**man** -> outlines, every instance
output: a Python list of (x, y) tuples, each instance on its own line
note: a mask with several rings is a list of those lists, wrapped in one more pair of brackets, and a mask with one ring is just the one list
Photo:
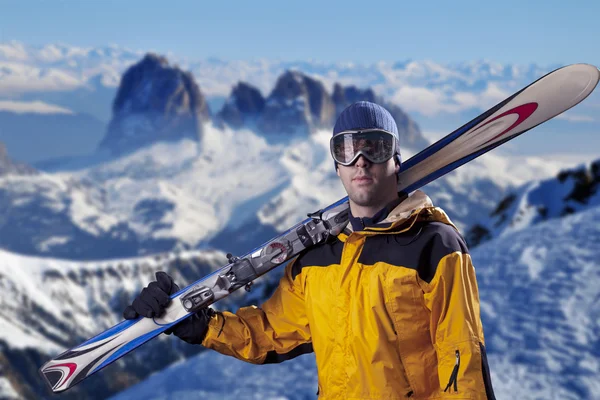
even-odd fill
[[(409, 195), (397, 192), (397, 180), (401, 165), (397, 125), (387, 110), (373, 103), (359, 102), (348, 107), (340, 115), (334, 127), (331, 149), (338, 175), (349, 197), (351, 216), (347, 228), (337, 237), (304, 252), (288, 264), (276, 292), (260, 307), (243, 307), (235, 313), (203, 311), (185, 320), (172, 329), (175, 335), (190, 343), (199, 344), (245, 361), (258, 364), (277, 363), (314, 351), (318, 369), (320, 399), (494, 399), (485, 350), (475, 272), (464, 240), (442, 210), (433, 206), (430, 199), (420, 190)], [(126, 319), (160, 314), (178, 288), (166, 274), (158, 273), (156, 282), (151, 283), (124, 312)]]

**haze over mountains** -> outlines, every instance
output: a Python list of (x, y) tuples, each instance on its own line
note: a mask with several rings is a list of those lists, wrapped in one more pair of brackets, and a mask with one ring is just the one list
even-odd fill
[[(249, 83), (265, 96), (274, 88), (279, 77), (288, 70), (296, 70), (320, 81), (330, 93), (334, 93), (335, 82), (345, 86), (352, 85), (362, 89), (371, 88), (376, 94), (401, 107), (423, 128), (437, 137), (454, 129), (512, 93), (558, 66), (516, 65), (504, 65), (488, 61), (472, 61), (448, 65), (427, 61), (408, 60), (395, 63), (381, 62), (367, 65), (354, 63), (291, 62), (266, 60), (232, 61), (209, 59), (194, 61), (179, 58), (175, 55), (168, 55), (171, 63), (191, 72), (206, 98), (212, 113), (217, 114), (235, 86), (241, 81)], [(101, 48), (81, 48), (65, 45), (30, 46), (19, 42), (0, 43), (0, 65), (2, 72), (0, 83), (0, 110), (2, 100), (16, 102), (44, 102), (53, 107), (59, 107), (77, 114), (87, 114), (107, 124), (113, 115), (111, 107), (122, 75), (126, 69), (143, 58), (144, 53), (114, 46)], [(510, 150), (519, 154), (568, 153), (580, 153), (584, 142), (589, 147), (600, 145), (600, 141), (594, 133), (600, 127), (596, 115), (596, 104), (600, 104), (600, 94), (594, 93), (587, 101), (575, 110), (566, 113), (526, 136), (517, 139)], [(98, 144), (100, 137), (94, 135), (84, 148), (90, 148)], [(543, 140), (549, 134), (552, 140)], [(31, 158), (19, 160), (32, 162)], [(570, 132), (568, 140), (564, 132)], [(69, 154), (83, 154), (74, 151)]]

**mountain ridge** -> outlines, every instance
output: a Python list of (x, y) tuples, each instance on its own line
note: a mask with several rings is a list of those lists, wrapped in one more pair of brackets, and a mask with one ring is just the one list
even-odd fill
[(560, 217), (600, 205), (600, 194), (598, 190), (600, 185), (600, 159), (589, 163), (562, 170), (553, 177), (539, 181), (529, 182), (508, 193), (494, 208), (487, 218), (481, 220), (472, 226), (466, 234), (467, 241), (470, 245), (475, 246), (497, 236), (505, 235), (546, 220)]

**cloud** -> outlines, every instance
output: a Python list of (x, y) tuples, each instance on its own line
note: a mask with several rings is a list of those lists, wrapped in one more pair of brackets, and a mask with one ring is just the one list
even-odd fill
[(26, 61), (29, 57), (27, 50), (23, 44), (15, 41), (3, 44), (0, 44), (0, 59), (10, 59), (20, 61)]
[(57, 91), (70, 90), (83, 85), (82, 81), (71, 74), (63, 70), (55, 68), (40, 68), (25, 64), (10, 62), (0, 62), (0, 95), (8, 97), (15, 94), (36, 91)]
[(14, 101), (0, 101), (0, 111), (7, 111), (21, 114), (24, 113), (51, 114), (75, 114), (72, 110), (55, 105), (50, 104), (39, 101), (30, 102)]
[(507, 98), (510, 94), (494, 83), (488, 83), (485, 90), (479, 93), (468, 92), (464, 91), (454, 91), (450, 89), (445, 90), (440, 88), (433, 89), (422, 87), (405, 85), (396, 90), (392, 97), (392, 101), (400, 105), (410, 112), (418, 112), (427, 116), (433, 116), (440, 113), (456, 113), (474, 108), (484, 110), (490, 108), (494, 105)]
[(490, 108), (496, 104), (504, 100), (512, 94), (504, 90), (497, 84), (493, 82), (489, 82), (487, 86), (485, 91), (480, 95), (481, 106), (486, 109)]
[(422, 87), (415, 87), (406, 85), (396, 90), (391, 100), (400, 105), (409, 112), (414, 111), (422, 113), (424, 115), (431, 116), (445, 111), (448, 112), (454, 112), (453, 110), (455, 106), (447, 104), (448, 98), (440, 89), (430, 89)]
[(59, 61), (64, 59), (65, 56), (59, 47), (55, 45), (46, 45), (38, 52), (38, 56), (40, 60), (46, 63), (50, 63)]

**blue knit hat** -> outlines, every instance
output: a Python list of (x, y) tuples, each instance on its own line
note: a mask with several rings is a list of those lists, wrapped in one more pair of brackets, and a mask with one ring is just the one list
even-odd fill
[[(344, 131), (374, 129), (378, 129), (386, 131), (393, 134), (396, 138), (396, 158), (399, 165), (401, 165), (401, 158), (399, 142), (400, 140), (396, 123), (393, 117), (386, 109), (379, 105), (368, 101), (361, 101), (353, 104), (344, 109), (340, 114), (334, 126), (333, 135)], [(337, 169), (337, 163), (335, 165)]]

